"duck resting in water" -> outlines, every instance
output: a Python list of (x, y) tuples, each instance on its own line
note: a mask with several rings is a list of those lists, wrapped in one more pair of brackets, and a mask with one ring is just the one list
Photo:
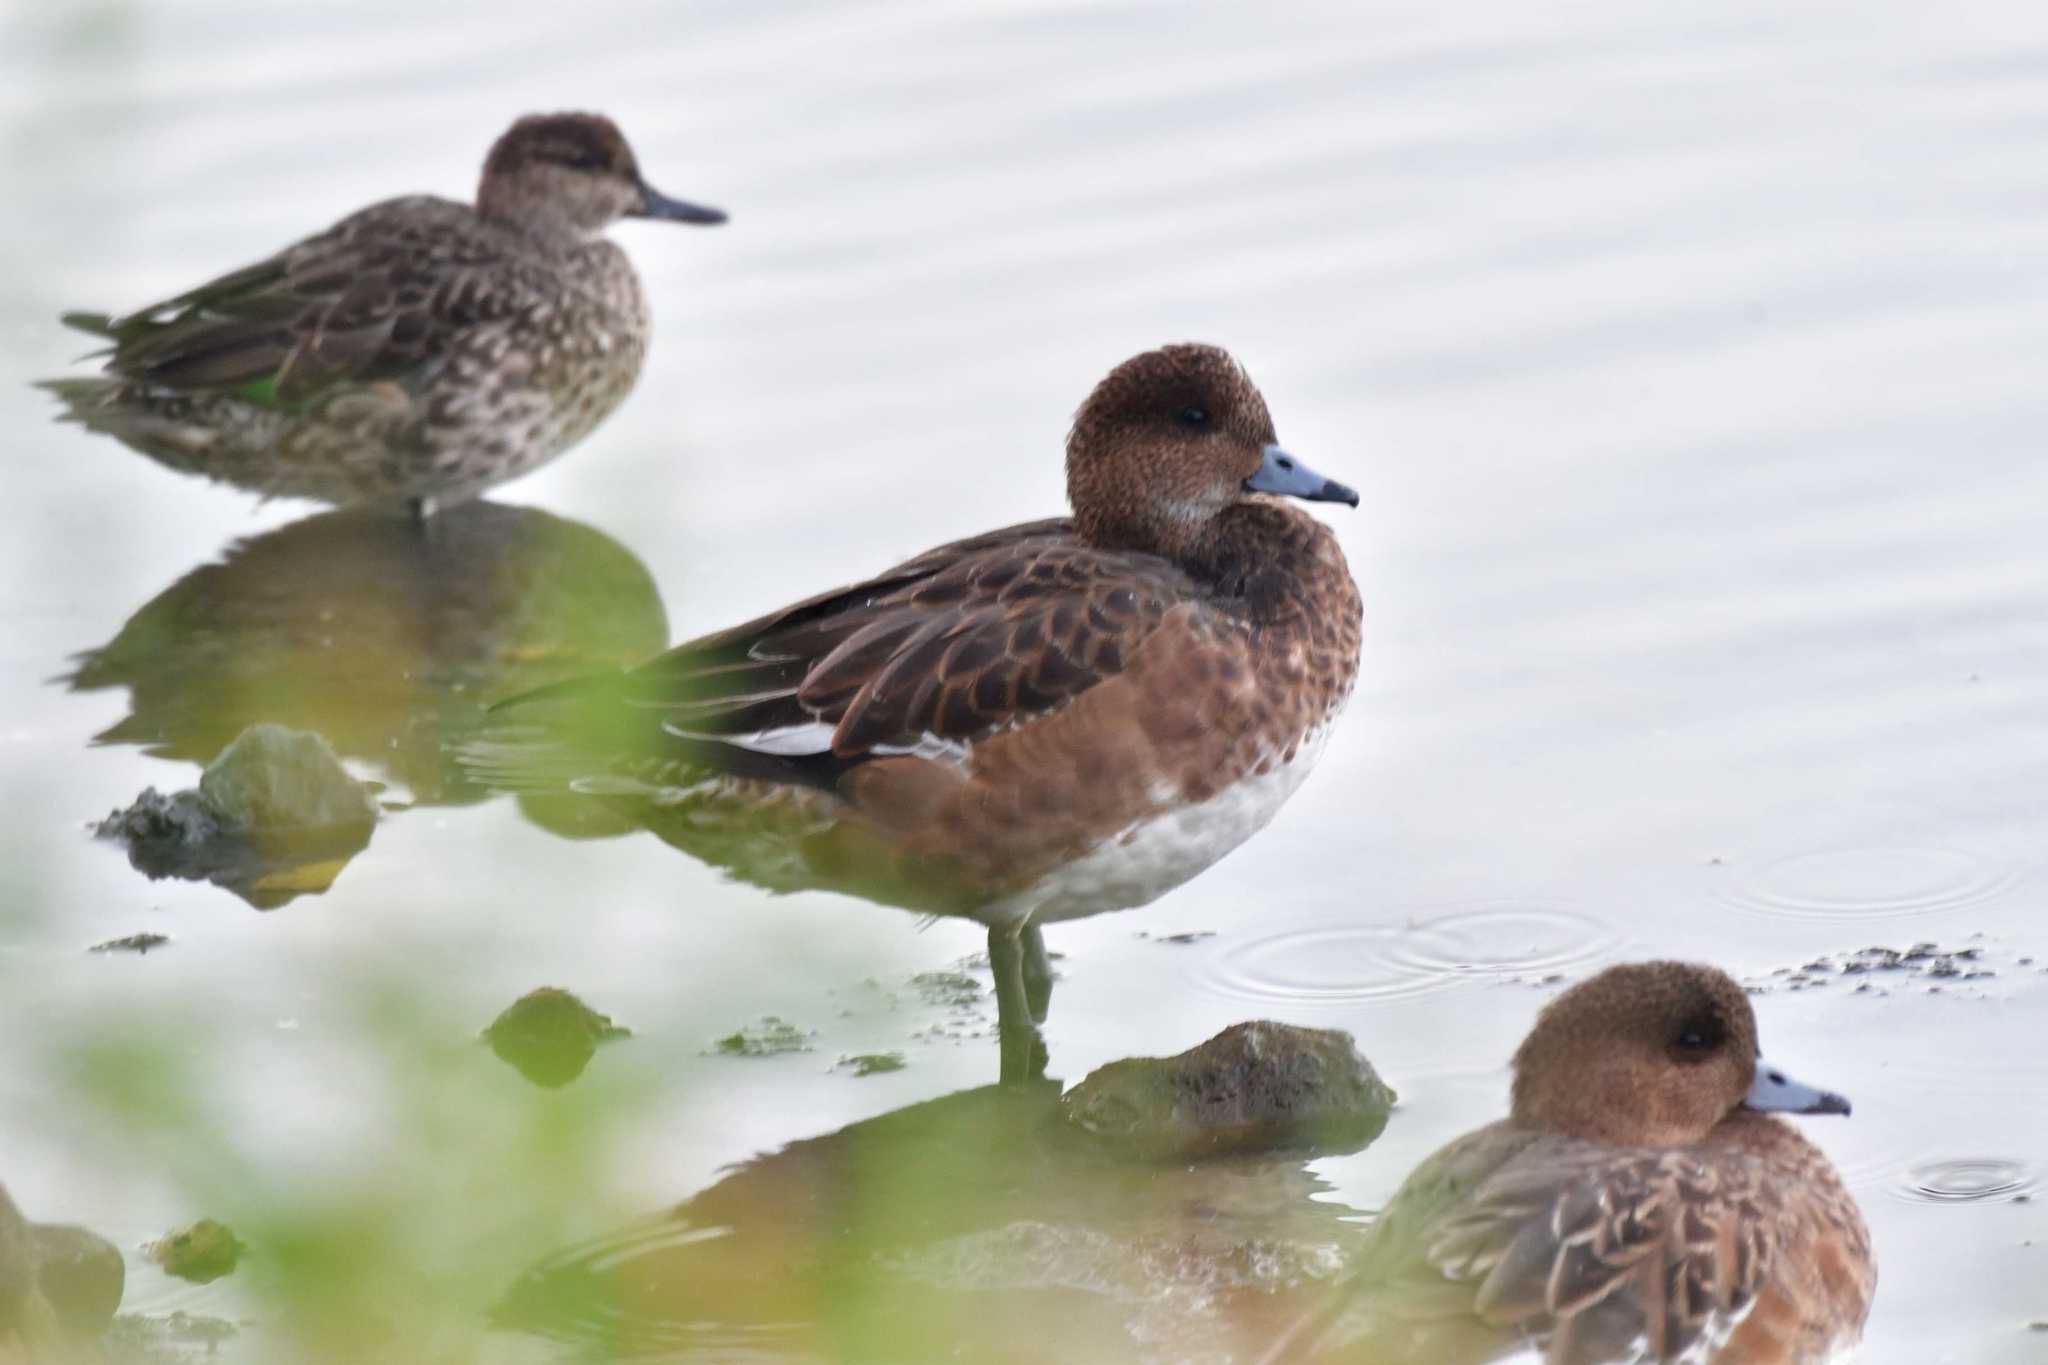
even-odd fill
[(1066, 446), (1070, 517), (1025, 523), (946, 544), (875, 576), (677, 647), (631, 672), (565, 683), (505, 702), (464, 758), (497, 786), (528, 790), (573, 788), (624, 802), (666, 842), (777, 893), (817, 887), (987, 924), (1003, 1028), (1005, 1076), (1033, 1070), (1049, 981), (1040, 925), (1145, 904), (1196, 875), (1263, 827), (1311, 769), (1356, 679), (1361, 601), (1333, 534), (1288, 499), (1358, 504), (1355, 492), (1313, 471), (1280, 447), (1263, 397), (1242, 368), (1220, 348), (1183, 343), (1142, 354), (1116, 367), (1081, 405)]
[(625, 252), (599, 234), (624, 216), (707, 225), (726, 221), (724, 212), (668, 198), (645, 183), (629, 145), (612, 121), (590, 113), (522, 117), (496, 141), (485, 161), (475, 206), (423, 195), (381, 201), (262, 261), (123, 316), (74, 311), (64, 321), (109, 343), (102, 376), (42, 381), (66, 406), (65, 418), (113, 437), (172, 469), (199, 474), (262, 494), (335, 503), (408, 505), (419, 515), (533, 470), (585, 437), (625, 398), (637, 377), (650, 336), (650, 313)]
[(1798, 1082), (1760, 1056), (1755, 1015), (1742, 986), (1714, 967), (1669, 961), (1616, 965), (1572, 987), (1545, 1007), (1515, 1054), (1509, 1116), (1448, 1143), (1410, 1174), (1373, 1226), (1370, 1241), (1322, 1309), (1281, 1334), (1263, 1365), (1312, 1361), (1324, 1365), (1466, 1365), (1507, 1360), (1545, 1365), (1815, 1365), (1840, 1358), (1859, 1341), (1877, 1280), (1870, 1238), (1856, 1202), (1825, 1155), (1779, 1114), (1849, 1114), (1847, 1099)]

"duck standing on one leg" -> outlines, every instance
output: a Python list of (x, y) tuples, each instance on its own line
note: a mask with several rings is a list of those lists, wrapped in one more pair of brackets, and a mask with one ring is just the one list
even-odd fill
[(503, 704), (496, 729), (467, 758), (498, 785), (535, 790), (569, 785), (622, 798), (667, 842), (776, 892), (819, 887), (988, 924), (1005, 1040), (1005, 1076), (1029, 1071), (1048, 983), (1039, 925), (1144, 904), (1191, 878), (1261, 829), (1305, 777), (1356, 680), (1361, 602), (1333, 534), (1286, 498), (1358, 504), (1356, 493), (1308, 469), (1281, 448), (1261, 393), (1232, 358), (1211, 345), (1174, 345), (1133, 358), (1109, 373), (1078, 411), (1067, 446), (1070, 518), (1025, 523), (940, 547), (878, 576), (676, 648), (630, 673), (564, 684)]
[(475, 207), (426, 195), (396, 198), (370, 206), (274, 256), (123, 317), (73, 312), (64, 321), (111, 342), (102, 377), (43, 381), (76, 420), (163, 463), (263, 494), (346, 504), (409, 504), (420, 514), (531, 471), (585, 437), (621, 402), (636, 380), (651, 331), (647, 306), (626, 253), (599, 233), (623, 216), (716, 225), (725, 213), (667, 198), (645, 184), (627, 141), (609, 120), (589, 113), (523, 117), (498, 139), (485, 161)]

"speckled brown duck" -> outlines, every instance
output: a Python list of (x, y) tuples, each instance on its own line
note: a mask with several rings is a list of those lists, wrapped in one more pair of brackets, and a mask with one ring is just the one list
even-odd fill
[(111, 342), (101, 377), (45, 381), (74, 419), (167, 465), (271, 496), (308, 498), (337, 504), (410, 503), (418, 510), (467, 498), (553, 459), (595, 428), (624, 398), (638, 375), (651, 330), (647, 304), (626, 254), (600, 232), (624, 216), (713, 225), (725, 214), (665, 197), (645, 183), (625, 138), (606, 117), (575, 113), (522, 117), (490, 149), (474, 206), (429, 196), (407, 196), (372, 205), (271, 257), (124, 316), (68, 313), (66, 323)]
[(1712, 967), (1653, 961), (1613, 967), (1568, 990), (1545, 1008), (1515, 1056), (1510, 1117), (1454, 1140), (1411, 1173), (1373, 1228), (1373, 1238), (1327, 1319), (1271, 1359), (1444, 1365), (1511, 1360), (1553, 1364), (1807, 1365), (1841, 1358), (1859, 1341), (1876, 1283), (1871, 1243), (1858, 1207), (1825, 1154), (1774, 1113), (1848, 1114), (1848, 1101), (1794, 1081), (1760, 1057), (1752, 1005), (1738, 983)]
[(819, 887), (987, 923), (1006, 1020), (1025, 1016), (1028, 965), (1042, 976), (1042, 923), (1145, 904), (1194, 876), (1262, 828), (1310, 770), (1356, 679), (1361, 602), (1333, 534), (1287, 498), (1356, 504), (1358, 495), (1312, 471), (1281, 448), (1261, 393), (1231, 356), (1211, 345), (1174, 345), (1132, 358), (1108, 374), (1078, 411), (1067, 445), (1070, 518), (1030, 522), (944, 545), (881, 574), (684, 645), (627, 674), (547, 690), (501, 707), (502, 727), (469, 757), (503, 786), (571, 785), (630, 801), (664, 840), (776, 892)]

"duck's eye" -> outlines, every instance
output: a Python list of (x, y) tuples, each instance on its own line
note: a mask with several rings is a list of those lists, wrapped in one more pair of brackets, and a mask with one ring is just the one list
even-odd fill
[(606, 163), (606, 158), (600, 150), (589, 147), (565, 147), (557, 151), (553, 159), (559, 163), (575, 170), (588, 172), (602, 169)]
[(1205, 428), (1210, 423), (1210, 413), (1200, 406), (1187, 406), (1179, 412), (1177, 419), (1181, 425), (1193, 429)]
[(1703, 1020), (1682, 1026), (1673, 1038), (1671, 1044), (1672, 1053), (1679, 1062), (1697, 1062), (1703, 1060), (1721, 1046), (1724, 1040), (1724, 1031), (1716, 1021)]

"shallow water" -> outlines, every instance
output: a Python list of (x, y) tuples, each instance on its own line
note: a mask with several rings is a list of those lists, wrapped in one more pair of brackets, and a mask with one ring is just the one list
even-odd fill
[[(0, 218), (0, 424), (9, 434), (0, 645), (7, 710), (0, 938), (0, 1176), (31, 1215), (84, 1222), (130, 1248), (207, 1213), (271, 1235), (268, 1265), (195, 1289), (132, 1259), (128, 1308), (248, 1317), (247, 1359), (289, 1300), (299, 1348), (344, 1357), (365, 1294), (405, 1332), (460, 1334), (534, 1260), (711, 1187), (726, 1164), (994, 1079), (988, 1012), (907, 985), (978, 950), (980, 931), (817, 894), (768, 902), (643, 837), (562, 839), (437, 763), (440, 738), (498, 689), (726, 624), (959, 534), (1058, 509), (1064, 423), (1095, 377), (1132, 351), (1187, 336), (1227, 343), (1260, 379), (1289, 447), (1366, 498), (1329, 514), (1369, 600), (1364, 678), (1318, 772), (1264, 835), (1155, 907), (1055, 928), (1060, 976), (1046, 1033), (1055, 1076), (1183, 1047), (1248, 1016), (1350, 1029), (1404, 1100), (1378, 1144), (1286, 1175), (1286, 1203), (1374, 1208), (1416, 1159), (1504, 1105), (1504, 1060), (1553, 979), (1643, 954), (1709, 958), (1751, 981), (1773, 1060), (1856, 1100), (1855, 1117), (1805, 1124), (1855, 1182), (1883, 1267), (1865, 1361), (2038, 1360), (2048, 1303), (2047, 933), (2048, 605), (2041, 357), (2048, 352), (2048, 16), (2036, 5), (1844, 5), (1179, 7), (1056, 3), (515, 6), (416, 20), (395, 4), (295, 10), (219, 2), (15, 7), (0, 15), (0, 128), (15, 211)], [(655, 301), (660, 332), (636, 397), (581, 449), (499, 495), (549, 531), (463, 563), (398, 564), (372, 545), (353, 574), (293, 507), (194, 483), (50, 419), (27, 379), (58, 372), (84, 347), (54, 321), (64, 307), (136, 305), (265, 252), (385, 193), (467, 193), (483, 148), (513, 113), (598, 105), (621, 120), (656, 185), (733, 211), (718, 232), (621, 229)], [(217, 886), (144, 880), (85, 827), (147, 786), (182, 787), (246, 717), (321, 728), (393, 809), (327, 889), (261, 915)], [(533, 1090), (472, 1040), (516, 996), (563, 985), (633, 1029), (561, 1092)], [(1114, 1290), (1139, 1262), (1109, 1254), (1047, 1279), (1118, 1309), (1070, 1317), (1062, 1357), (1196, 1354), (1156, 1325), (1216, 1283), (1156, 1277), (1157, 1301)], [(810, 1050), (735, 1059), (713, 1041), (768, 1014), (790, 1021)], [(244, 590), (187, 577), (252, 535), (277, 556)], [(1975, 956), (1843, 975), (1848, 954), (1924, 942)], [(476, 1348), (487, 1358), (548, 1358), (569, 1348), (506, 1330)], [(117, 639), (123, 664), (83, 691), (60, 680)], [(993, 1322), (1028, 1321), (1043, 1282), (991, 1296)], [(172, 938), (146, 958), (84, 949), (144, 929)], [(887, 1050), (906, 1068), (855, 1080), (834, 1059)], [(674, 1349), (777, 1356), (776, 1342), (704, 1339)]]

